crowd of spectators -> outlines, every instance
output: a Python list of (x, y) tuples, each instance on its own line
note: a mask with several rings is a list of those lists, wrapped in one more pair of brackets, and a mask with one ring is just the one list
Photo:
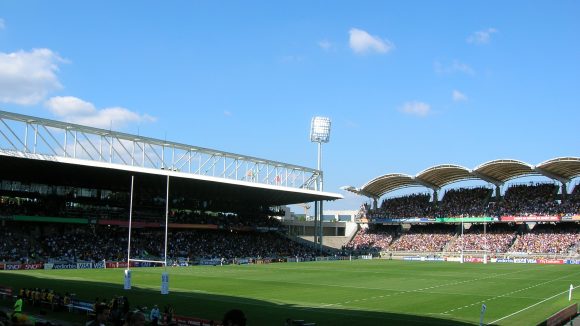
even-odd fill
[(556, 199), (559, 187), (555, 184), (551, 183), (539, 183), (535, 184), (527, 184), (513, 185), (507, 189), (502, 201), (490, 206), (489, 211), (493, 216), (507, 216), (556, 215), (563, 213), (560, 204)]
[(495, 196), (492, 189), (484, 187), (449, 189), (445, 193), (442, 199), (436, 203), (432, 202), (430, 194), (413, 194), (384, 200), (379, 209), (368, 211), (368, 218), (408, 218), (417, 217), (424, 218), (447, 217), (469, 217), (490, 216), (494, 217), (509, 216), (543, 216), (550, 215), (557, 216), (580, 215), (580, 187), (575, 187), (571, 194), (564, 196), (558, 195), (559, 187), (556, 183), (541, 183), (517, 184), (509, 186), (499, 201)]
[(200, 211), (182, 210), (172, 210), (169, 217), (171, 223), (196, 224), (210, 224), (217, 225), (223, 228), (259, 227), (282, 227), (280, 220), (270, 215), (262, 213), (242, 214), (205, 213)]
[(424, 193), (426, 194), (413, 194), (405, 196), (386, 199), (382, 202), (378, 215), (383, 218), (403, 218), (424, 217), (430, 215), (432, 208), (430, 201), (431, 195)]
[[(125, 261), (127, 252), (128, 229), (114, 226), (72, 226), (68, 225), (44, 226), (40, 232), (38, 228), (26, 229), (22, 224), (13, 223), (3, 229), (0, 244), (0, 261), (42, 262), (51, 260), (66, 261)], [(168, 255), (170, 259), (182, 257), (192, 260), (208, 258), (223, 258), (227, 259), (251, 257), (256, 258), (311, 257), (315, 255), (315, 251), (309, 247), (291, 240), (277, 232), (268, 232), (194, 229), (192, 230), (169, 230), (168, 235)], [(163, 257), (165, 241), (163, 230), (143, 229), (133, 229), (131, 236), (131, 257), (149, 259)]]
[(352, 252), (376, 253), (382, 251), (433, 252), (444, 252), (457, 253), (462, 251), (486, 251), (491, 254), (525, 253), (532, 254), (574, 254), (580, 251), (580, 225), (576, 223), (544, 224), (538, 224), (531, 231), (524, 225), (517, 225), (494, 223), (486, 225), (485, 229), (483, 224), (473, 225), (461, 235), (460, 227), (452, 225), (414, 225), (408, 230), (403, 232), (395, 226), (378, 228), (361, 229), (353, 239), (343, 249)]
[[(128, 208), (109, 205), (109, 201), (99, 202), (99, 205), (78, 198), (74, 205), (62, 198), (22, 198), (0, 197), (0, 216), (15, 216), (19, 215), (73, 218), (82, 218), (110, 220), (126, 220), (129, 214)], [(210, 224), (217, 225), (223, 228), (250, 227), (281, 227), (280, 221), (275, 217), (281, 213), (277, 211), (265, 211), (254, 210), (249, 212), (231, 213), (226, 214), (202, 210), (180, 209), (169, 209), (169, 223), (192, 224)], [(163, 209), (154, 206), (140, 207), (135, 207), (132, 214), (133, 221), (141, 222), (165, 223), (164, 202)]]
[[(490, 252), (526, 252), (565, 253), (576, 245), (580, 239), (577, 224), (563, 222), (566, 226), (539, 225), (531, 231), (506, 228), (490, 224), (485, 236), (480, 226), (474, 226), (464, 232), (463, 239), (454, 225), (415, 225), (403, 232), (400, 226), (386, 226), (374, 225), (369, 229), (362, 229), (344, 248), (350, 251), (458, 251), (463, 246), (464, 250), (484, 250), (486, 245)], [(279, 232), (256, 232), (259, 228), (284, 231), (282, 224), (266, 212), (214, 213), (202, 210), (171, 209), (169, 223), (198, 224), (210, 224), (216, 226), (218, 230), (194, 229), (173, 229), (169, 231), (168, 253), (171, 257), (206, 258), (306, 256), (315, 254), (312, 250), (288, 239)], [(571, 216), (580, 214), (580, 186), (566, 196), (558, 197), (558, 186), (552, 183), (510, 185), (501, 201), (495, 202), (490, 189), (485, 187), (452, 189), (447, 191), (438, 205), (433, 205), (428, 194), (415, 194), (383, 201), (379, 216), (384, 217), (440, 217), (556, 215)], [(0, 261), (22, 261), (31, 262), (55, 259), (70, 261), (83, 261), (126, 260), (127, 229), (113, 226), (91, 224), (82, 226), (56, 223), (35, 225), (5, 221), (0, 231)], [(24, 198), (1, 196), (0, 201), (0, 216), (23, 215), (52, 215), (87, 209), (87, 214), (96, 209), (90, 201), (73, 207), (62, 206), (62, 197)], [(150, 229), (134, 229), (132, 237), (132, 257), (161, 257), (164, 250), (163, 232)], [(192, 205), (198, 207), (207, 203), (192, 203), (177, 200), (176, 206)], [(106, 198), (105, 203), (121, 202), (127, 198)], [(155, 201), (140, 204), (158, 205)], [(138, 220), (140, 210), (136, 210)]]
[(580, 186), (575, 186), (571, 193), (567, 197), (566, 199), (561, 201), (561, 212), (563, 216), (569, 216), (580, 215)]
[(484, 216), (486, 213), (486, 207), (489, 199), (492, 193), (491, 189), (484, 187), (477, 187), (475, 188), (467, 188), (449, 189), (444, 195), (443, 199), (436, 210), (438, 217), (471, 217)]
[(281, 234), (274, 232), (245, 232), (221, 230), (213, 231), (194, 230), (190, 231), (181, 231), (170, 234), (172, 241), (169, 250), (173, 257), (178, 257), (187, 254), (186, 257), (203, 258), (224, 258), (230, 260), (236, 258), (250, 257), (279, 259), (285, 257), (311, 257), (315, 256), (315, 251), (311, 248), (289, 239)]
[(446, 249), (447, 252), (460, 252), (462, 248), (465, 250), (477, 250), (481, 251), (486, 250), (491, 253), (506, 253), (512, 245), (516, 236), (516, 232), (515, 228), (508, 225), (492, 225), (487, 226), (485, 231), (481, 225), (473, 226), (469, 230), (462, 235), (460, 234), (452, 241)]
[(343, 249), (350, 251), (361, 252), (380, 252), (388, 249), (399, 228), (397, 227), (374, 226), (370, 228), (362, 228)]
[(409, 251), (432, 252), (440, 252), (453, 238), (455, 234), (455, 228), (451, 225), (413, 225), (410, 230), (404, 233), (391, 244), (390, 249), (394, 251)]
[(580, 242), (580, 227), (576, 224), (572, 224), (566, 223), (566, 225), (561, 225), (546, 224), (538, 225), (528, 233), (520, 235), (516, 240), (510, 251), (514, 252), (533, 253), (566, 254), (573, 249), (578, 250), (577, 246)]

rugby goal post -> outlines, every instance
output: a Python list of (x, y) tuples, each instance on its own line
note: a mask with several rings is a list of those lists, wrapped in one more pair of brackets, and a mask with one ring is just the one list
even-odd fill
[(124, 272), (124, 289), (127, 290), (131, 289), (131, 262), (144, 262), (162, 264), (165, 268), (161, 278), (161, 294), (169, 294), (169, 276), (167, 272), (167, 258), (168, 238), (169, 194), (170, 179), (168, 174), (167, 176), (166, 201), (165, 213), (164, 250), (164, 260), (156, 260), (134, 259), (131, 258), (131, 242), (132, 220), (133, 206), (134, 184), (134, 174), (131, 177), (131, 185), (129, 217), (128, 230), (127, 260), (127, 268)]

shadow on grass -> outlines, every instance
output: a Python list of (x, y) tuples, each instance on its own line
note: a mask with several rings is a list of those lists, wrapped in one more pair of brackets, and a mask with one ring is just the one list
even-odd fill
[[(132, 308), (139, 307), (150, 307), (156, 303), (162, 310), (165, 305), (173, 305), (176, 315), (188, 316), (206, 319), (220, 320), (225, 312), (234, 308), (240, 309), (245, 312), (249, 326), (270, 326), (283, 325), (286, 318), (298, 319), (314, 323), (318, 326), (333, 325), (403, 325), (407, 326), (420, 325), (476, 325), (472, 323), (424, 316), (374, 311), (358, 310), (349, 308), (341, 309), (330, 307), (311, 307), (292, 304), (285, 304), (240, 297), (174, 290), (168, 295), (161, 295), (158, 290), (133, 286), (131, 290), (123, 290), (122, 280), (115, 284), (78, 279), (69, 280), (48, 278), (30, 274), (25, 271), (17, 273), (0, 271), (0, 285), (12, 287), (16, 293), (19, 288), (47, 288), (62, 293), (68, 292), (76, 294), (76, 298), (93, 302), (96, 297), (108, 299), (122, 295), (128, 298)], [(46, 319), (55, 318), (61, 320), (66, 320), (73, 324), (84, 324), (84, 317), (75, 314), (47, 312)], [(0, 300), (0, 304), (6, 306), (12, 304), (6, 300)]]

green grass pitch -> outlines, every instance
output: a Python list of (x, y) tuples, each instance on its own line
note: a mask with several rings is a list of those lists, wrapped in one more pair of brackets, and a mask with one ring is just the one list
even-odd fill
[[(119, 295), (127, 296), (132, 306), (174, 305), (175, 314), (219, 320), (225, 311), (234, 308), (242, 309), (246, 314), (250, 325), (283, 325), (285, 318), (302, 319), (319, 325), (479, 325), (481, 307), (484, 302), (487, 308), (484, 318), (484, 324), (507, 325), (536, 325), (567, 305), (569, 284), (580, 285), (580, 265), (471, 264), (375, 260), (371, 261), (349, 261), (294, 263), (280, 263), (263, 265), (171, 267), (167, 269), (170, 277), (170, 295), (160, 295), (160, 288), (162, 268), (132, 268), (132, 290), (123, 290), (123, 269), (89, 270), (0, 271), (0, 286), (49, 288), (62, 292), (73, 292), (81, 299), (109, 298)], [(579, 295), (574, 295), (571, 302), (577, 302)]]

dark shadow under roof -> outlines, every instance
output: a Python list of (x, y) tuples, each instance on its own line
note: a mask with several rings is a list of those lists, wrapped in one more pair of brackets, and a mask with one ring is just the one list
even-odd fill
[[(142, 188), (160, 192), (161, 196), (165, 193), (167, 176), (164, 171), (145, 172), (134, 170), (120, 169), (113, 165), (102, 167), (65, 163), (61, 162), (0, 155), (0, 179), (28, 183), (32, 183), (83, 188), (105, 189), (115, 191), (130, 192), (131, 176), (135, 175), (135, 180)], [(260, 184), (252, 185), (228, 183), (217, 180), (194, 178), (190, 175), (173, 172), (168, 172), (176, 175), (171, 177), (171, 192), (174, 196), (204, 200), (228, 200), (232, 202), (241, 202), (256, 206), (279, 206), (303, 203), (319, 200), (332, 200), (341, 199), (342, 196), (330, 193), (295, 189), (287, 189), (283, 187), (268, 187)]]

